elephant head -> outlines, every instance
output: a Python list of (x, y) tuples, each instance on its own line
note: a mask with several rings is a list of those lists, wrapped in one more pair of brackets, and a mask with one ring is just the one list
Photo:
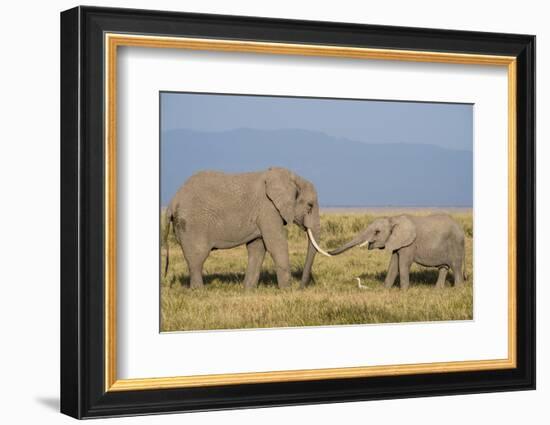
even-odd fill
[(328, 252), (332, 255), (337, 255), (357, 245), (362, 246), (368, 245), (368, 249), (387, 249), (393, 252), (394, 251), (412, 244), (416, 238), (416, 230), (412, 221), (405, 216), (399, 216), (395, 217), (385, 217), (374, 220), (364, 231), (360, 233), (352, 240), (340, 247)]
[(307, 232), (309, 240), (307, 253), (302, 275), (301, 284), (302, 287), (306, 286), (309, 282), (311, 278), (311, 271), (316, 251), (318, 251), (325, 255), (329, 255), (321, 249), (317, 243), (320, 237), (320, 220), (318, 199), (316, 190), (313, 184), (307, 180), (293, 173), (286, 169), (273, 167), (267, 171), (265, 180), (266, 194), (278, 211), (285, 224), (295, 223), (303, 230)]

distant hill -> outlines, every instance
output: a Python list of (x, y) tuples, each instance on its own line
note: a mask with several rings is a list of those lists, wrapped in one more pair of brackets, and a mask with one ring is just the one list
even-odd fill
[(166, 205), (183, 182), (195, 172), (206, 169), (230, 172), (238, 172), (262, 170), (272, 166), (286, 167), (316, 184), (321, 206), (472, 206), (473, 194), (473, 154), (469, 151), (452, 150), (433, 145), (409, 144), (404, 143), (388, 144), (365, 143), (347, 139), (332, 137), (322, 133), (296, 129), (272, 130), (237, 129), (224, 132), (200, 132), (188, 130), (172, 130), (163, 133), (161, 141), (161, 204)]

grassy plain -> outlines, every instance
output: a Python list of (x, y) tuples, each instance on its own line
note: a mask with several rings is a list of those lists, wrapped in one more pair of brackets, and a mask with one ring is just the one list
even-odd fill
[[(390, 290), (384, 288), (383, 283), (390, 256), (387, 251), (355, 248), (331, 259), (317, 254), (313, 268), (314, 282), (303, 291), (298, 288), (307, 246), (307, 235), (294, 225), (287, 228), (293, 280), (292, 289), (280, 291), (277, 286), (275, 270), (271, 258), (267, 254), (257, 290), (245, 292), (242, 285), (246, 268), (247, 255), (245, 246), (229, 250), (212, 251), (204, 266), (205, 289), (190, 290), (188, 270), (180, 248), (171, 232), (168, 241), (170, 245), (170, 268), (167, 276), (161, 278), (161, 331), (316, 326), (454, 320), (468, 320), (473, 318), (472, 256), (472, 210), (450, 210), (450, 214), (463, 226), (466, 234), (466, 286), (457, 289), (452, 286), (452, 273), (448, 274), (446, 287), (440, 291), (434, 288), (438, 270), (414, 265), (410, 277), (411, 284), (408, 291), (400, 291), (398, 283)], [(321, 212), (321, 245), (326, 249), (335, 248), (351, 238), (378, 216), (401, 214), (405, 210), (349, 210), (329, 209)], [(432, 211), (424, 209), (410, 209), (407, 213), (425, 215)], [(165, 265), (165, 248), (161, 247), (161, 265)], [(367, 289), (358, 288), (356, 277), (360, 278)]]

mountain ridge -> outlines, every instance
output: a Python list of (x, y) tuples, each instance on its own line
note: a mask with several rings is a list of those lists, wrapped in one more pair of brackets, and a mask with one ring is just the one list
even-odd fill
[(331, 136), (321, 132), (298, 129), (260, 130), (248, 128), (210, 132), (187, 129), (175, 129), (163, 132), (161, 136), (161, 204), (166, 205), (181, 184), (195, 172), (206, 169), (233, 172), (258, 171), (274, 166), (286, 167), (314, 183), (318, 191), (320, 204), (326, 206), (348, 205), (369, 206), (471, 206), (473, 197), (473, 152), (453, 149), (431, 144), (387, 143), (371, 143)]
[(402, 142), (402, 141), (378, 143), (357, 140), (346, 137), (333, 136), (321, 131), (317, 131), (294, 128), (260, 130), (247, 127), (240, 127), (235, 129), (214, 131), (202, 131), (191, 129), (174, 129), (166, 130), (163, 134), (169, 137), (177, 133), (182, 133), (202, 135), (225, 135), (235, 133), (249, 132), (252, 133), (279, 133), (290, 132), (297, 133), (302, 132), (306, 134), (317, 135), (339, 141), (359, 144), (364, 145), (387, 146), (395, 145), (418, 146), (430, 146), (436, 149), (446, 150), (447, 151), (472, 153), (472, 150), (460, 149), (445, 147), (439, 145), (426, 143), (427, 144), (418, 143)]

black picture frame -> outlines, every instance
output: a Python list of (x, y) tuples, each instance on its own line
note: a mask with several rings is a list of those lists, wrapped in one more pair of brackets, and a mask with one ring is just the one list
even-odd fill
[[(261, 18), (91, 7), (77, 7), (61, 13), (61, 403), (61, 413), (80, 418), (306, 404), (535, 389), (535, 37), (530, 35), (474, 32)], [(106, 32), (129, 33), (321, 45), (515, 56), (517, 60), (517, 366), (512, 369), (339, 379), (131, 391), (105, 392), (104, 291), (104, 205), (105, 171), (103, 138), (104, 134), (104, 36)]]

